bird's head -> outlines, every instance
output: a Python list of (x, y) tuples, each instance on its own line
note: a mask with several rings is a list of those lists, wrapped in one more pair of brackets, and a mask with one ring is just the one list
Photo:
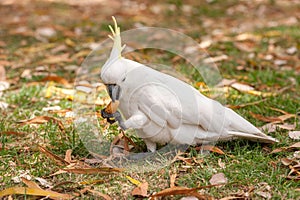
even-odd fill
[(109, 59), (107, 60), (101, 70), (101, 74), (100, 75), (103, 82), (107, 87), (111, 97), (113, 101), (116, 99), (116, 95), (113, 94), (117, 92), (119, 93), (120, 89), (119, 84), (125, 77), (126, 71), (126, 67), (124, 64), (124, 62), (121, 54), (123, 49), (125, 48), (125, 45), (121, 47), (120, 27), (118, 27), (116, 20), (114, 17), (112, 17), (114, 22), (114, 28), (110, 25), (109, 27), (112, 33), (112, 37), (110, 34), (109, 36), (113, 41), (113, 47), (111, 51)]

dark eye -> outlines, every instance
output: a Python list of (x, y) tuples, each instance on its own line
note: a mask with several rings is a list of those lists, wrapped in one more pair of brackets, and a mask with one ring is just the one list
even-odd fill
[(123, 83), (126, 79), (126, 78), (125, 76), (122, 80)]

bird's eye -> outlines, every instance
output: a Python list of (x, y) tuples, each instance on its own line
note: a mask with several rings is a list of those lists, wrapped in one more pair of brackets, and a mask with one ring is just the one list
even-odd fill
[(123, 83), (126, 79), (126, 78), (125, 76), (122, 80)]

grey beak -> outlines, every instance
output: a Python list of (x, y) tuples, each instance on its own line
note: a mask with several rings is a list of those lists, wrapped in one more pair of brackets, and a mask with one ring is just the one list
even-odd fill
[(120, 86), (119, 86), (115, 84), (107, 84), (107, 86), (106, 84), (107, 90), (109, 94), (109, 95), (113, 102), (116, 102), (114, 101), (119, 100), (120, 96), (120, 92), (121, 92)]

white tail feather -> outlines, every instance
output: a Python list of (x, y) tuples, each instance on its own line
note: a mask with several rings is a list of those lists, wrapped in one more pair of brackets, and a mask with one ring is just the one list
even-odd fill
[(277, 140), (276, 139), (266, 135), (262, 136), (264, 135), (257, 135), (249, 133), (240, 132), (236, 131), (228, 131), (228, 134), (234, 137), (247, 139), (249, 140), (262, 142), (267, 143), (274, 143), (279, 141)]

